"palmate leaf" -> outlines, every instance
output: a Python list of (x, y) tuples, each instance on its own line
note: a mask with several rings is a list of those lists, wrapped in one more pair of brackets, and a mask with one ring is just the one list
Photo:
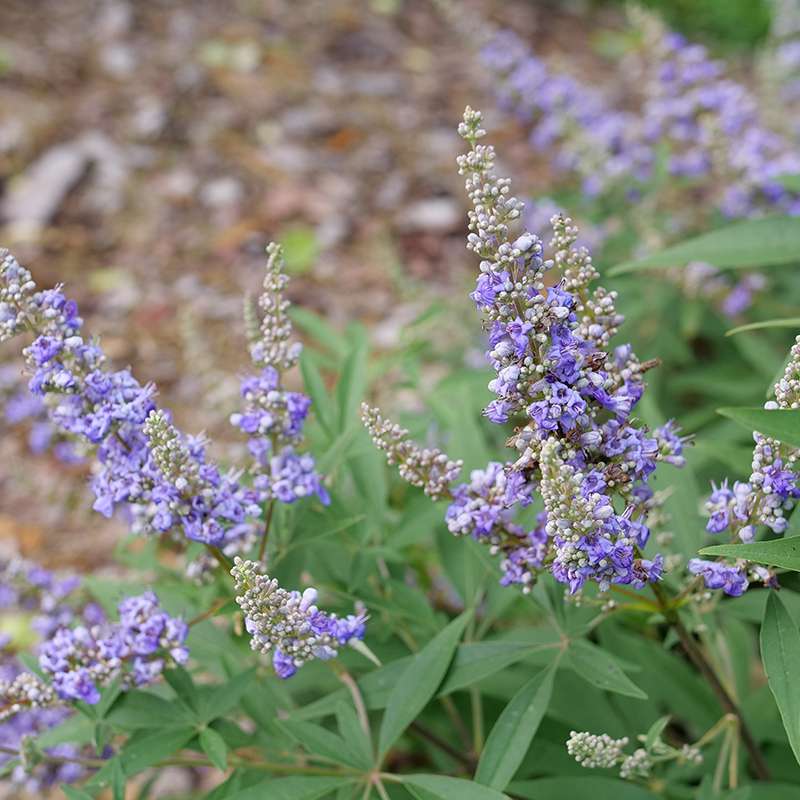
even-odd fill
[(774, 589), (768, 597), (760, 635), (761, 654), (770, 689), (776, 701), (795, 758), (800, 762), (800, 684), (796, 678), (800, 673), (800, 632)]
[(611, 269), (608, 274), (614, 275), (641, 270), (681, 267), (692, 261), (703, 261), (722, 269), (740, 269), (796, 263), (800, 258), (800, 221), (793, 217), (785, 216), (771, 216), (763, 218), (738, 222), (677, 244), (647, 257), (626, 262)]
[(536, 674), (520, 689), (498, 718), (487, 740), (476, 771), (475, 780), (494, 789), (503, 790), (511, 780), (522, 762), (546, 712), (551, 698), (554, 678), (557, 667), (556, 663)]
[(732, 558), (736, 558), (800, 572), (800, 536), (760, 542), (709, 546), (699, 551), (701, 555), (723, 556)]
[(763, 408), (735, 407), (736, 408), (718, 408), (718, 413), (736, 422), (751, 431), (755, 431), (776, 439), (785, 444), (795, 447), (800, 447), (800, 409), (780, 409), (768, 410)]
[(382, 758), (436, 693), (454, 656), (460, 638), (467, 623), (473, 614), (468, 610), (454, 620), (426, 645), (420, 652), (416, 654), (401, 675), (390, 695), (379, 733), (378, 755)]

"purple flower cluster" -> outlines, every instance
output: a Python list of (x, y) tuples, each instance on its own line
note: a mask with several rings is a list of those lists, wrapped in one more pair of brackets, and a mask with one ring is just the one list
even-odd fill
[(35, 563), (19, 558), (12, 558), (0, 564), (0, 609), (10, 609), (32, 615), (31, 628), (39, 638), (45, 640), (51, 637), (56, 630), (80, 619), (89, 624), (98, 624), (105, 618), (102, 610), (96, 603), (88, 601), (81, 592), (79, 578), (71, 575), (59, 575)]
[(243, 378), (240, 386), (245, 410), (232, 415), (231, 422), (249, 437), (248, 444), (253, 460), (253, 484), (262, 502), (274, 499), (284, 503), (293, 503), (298, 499), (315, 495), (326, 505), (331, 501), (310, 454), (298, 452), (297, 447), (302, 442), (303, 428), (311, 403), (307, 395), (285, 389), (282, 384), (282, 373), (296, 365), (302, 349), (300, 343), (292, 342), (292, 326), (287, 314), (289, 303), (283, 295), (287, 282), (281, 248), (274, 242), (267, 247), (268, 257), (264, 282), (259, 304), (263, 316), (260, 322), (255, 319), (255, 314), (248, 310), (248, 322), (251, 359), (260, 372)]
[(203, 440), (183, 438), (171, 427), (172, 444), (178, 444), (185, 458), (181, 466), (198, 479), (191, 484), (197, 493), (189, 494), (187, 478), (173, 473), (166, 475), (153, 453), (146, 423), (156, 410), (153, 385), (141, 386), (129, 370), (110, 370), (100, 347), (86, 342), (81, 334), (82, 323), (74, 302), (66, 299), (60, 289), (37, 291), (30, 274), (6, 251), (0, 251), (0, 340), (27, 330), (35, 334), (35, 340), (23, 351), (31, 374), (30, 391), (44, 403), (51, 422), (61, 431), (95, 451), (99, 465), (91, 481), (95, 496), (94, 509), (109, 517), (120, 504), (127, 505), (136, 533), (164, 533), (181, 528), (188, 538), (214, 545), (223, 545), (227, 537), (238, 538), (248, 515), (259, 515), (255, 492), (239, 485), (233, 474), (223, 475), (218, 468), (206, 460)]
[(11, 428), (27, 425), (27, 440), (30, 451), (35, 455), (40, 455), (50, 450), (57, 459), (65, 463), (77, 463), (82, 460), (75, 448), (74, 443), (63, 436), (48, 418), (46, 406), (41, 398), (31, 393), (23, 378), (22, 367), (14, 364), (0, 366), (0, 403), (4, 409), (4, 422)]
[(60, 698), (66, 701), (83, 701), (92, 705), (100, 700), (100, 688), (119, 674), (126, 685), (140, 685), (153, 682), (161, 673), (169, 660), (182, 664), (189, 656), (184, 643), (189, 629), (184, 621), (170, 616), (162, 610), (155, 593), (147, 592), (140, 596), (126, 598), (119, 606), (119, 623), (90, 627), (60, 628), (41, 648), (39, 658), (40, 668), (51, 677), (53, 687)]
[(559, 169), (581, 175), (583, 192), (593, 197), (618, 186), (621, 180), (645, 181), (650, 176), (654, 160), (653, 149), (637, 135), (637, 119), (631, 112), (616, 110), (601, 93), (565, 74), (553, 72), (513, 31), (504, 30), (496, 32), (481, 51), (482, 61), (497, 77), (495, 84), (500, 106), (531, 126), (530, 142), (536, 150), (555, 149), (554, 165)]
[[(631, 413), (644, 392), (643, 373), (655, 363), (640, 363), (628, 344), (611, 349), (610, 341), (623, 319), (615, 310), (615, 294), (588, 286), (597, 276), (587, 249), (574, 247), (577, 232), (567, 217), (553, 217), (553, 260), (545, 261), (541, 241), (528, 231), (512, 238), (509, 228), (521, 218), (522, 204), (510, 194), (510, 180), (494, 175), (494, 148), (477, 143), (484, 135), (480, 114), (468, 108), (458, 132), (470, 143), (470, 151), (457, 159), (472, 205), (466, 246), (480, 257), (480, 273), (472, 297), (488, 328), (488, 359), (497, 374), (488, 385), (496, 396), (483, 412), (494, 423), (516, 422), (515, 434), (510, 441), (519, 454), (515, 461), (472, 472), (471, 481), (449, 490), (455, 473), (438, 482), (435, 497), (450, 494), (452, 501), (446, 515), (449, 528), (455, 535), (470, 535), (502, 555), (503, 584), (518, 583), (528, 592), (538, 573), (547, 568), (574, 593), (590, 580), (606, 591), (613, 582), (639, 586), (661, 578), (662, 558), (646, 559), (641, 555), (650, 533), (645, 520), (659, 502), (647, 484), (659, 460), (682, 466), (682, 441), (672, 422), (651, 433), (636, 423)], [(529, 531), (514, 523), (514, 509), (531, 504), (538, 493), (545, 506), (536, 529)], [(393, 460), (405, 465), (410, 445), (399, 432), (390, 443), (377, 441)], [(544, 278), (555, 268), (559, 274), (554, 284)], [(411, 474), (421, 485), (428, 485), (418, 471)]]
[(157, 531), (167, 532), (179, 524), (187, 538), (217, 547), (225, 543), (228, 531), (234, 531), (237, 526), (249, 527), (247, 517), (259, 515), (256, 493), (239, 485), (234, 474), (222, 474), (218, 468), (205, 460), (206, 442), (202, 437), (182, 437), (162, 410), (150, 412), (143, 429), (148, 441), (149, 461), (157, 470), (157, 479), (153, 480), (154, 488), (150, 494), (151, 504), (148, 510), (152, 525)]
[(729, 565), (723, 562), (706, 560), (694, 558), (688, 562), (688, 568), (691, 573), (702, 577), (708, 589), (716, 590), (721, 589), (730, 596), (741, 596), (748, 587), (748, 581), (744, 572), (735, 566)]
[(279, 586), (277, 580), (264, 574), (259, 565), (252, 561), (243, 561), (237, 557), (232, 572), (237, 593), (236, 601), (245, 616), (245, 626), (251, 637), (251, 648), (265, 654), (272, 652), (273, 665), (277, 675), (285, 679), (293, 676), (302, 665), (313, 658), (327, 660), (336, 657), (339, 647), (355, 640), (362, 640), (365, 633), (366, 617), (362, 612), (342, 618), (320, 610), (316, 607), (317, 591), (310, 587), (303, 592), (288, 591)]
[(496, 32), (482, 50), (483, 61), (497, 77), (499, 105), (532, 126), (531, 144), (539, 150), (555, 148), (555, 166), (580, 176), (584, 193), (592, 195), (634, 188), (651, 179), (661, 149), (668, 147), (668, 169), (673, 175), (704, 181), (711, 190), (711, 201), (727, 216), (748, 216), (766, 208), (800, 215), (800, 197), (783, 186), (777, 177), (800, 172), (800, 159), (791, 143), (762, 123), (758, 103), (744, 86), (725, 77), (722, 63), (710, 59), (704, 47), (688, 43), (682, 36), (659, 29), (655, 37), (645, 37), (641, 106), (638, 111), (620, 111), (597, 91), (566, 75), (551, 71), (516, 34), (507, 30)]
[[(73, 783), (86, 776), (86, 768), (70, 760), (82, 756), (81, 748), (73, 744), (64, 743), (47, 749), (46, 754), (65, 759), (63, 763), (43, 763), (36, 766), (35, 770), (26, 769), (21, 763), (14, 766), (9, 776), (11, 783), (25, 792), (27, 797), (43, 796), (50, 787), (63, 783)], [(0, 746), (16, 752), (22, 751), (26, 738), (35, 738), (66, 720), (71, 712), (65, 708), (52, 707), (25, 710), (0, 723)], [(22, 669), (15, 659), (4, 657), (0, 667), (0, 684), (13, 682), (21, 673)], [(12, 755), (4, 753), (0, 755), (0, 769), (13, 759)]]
[[(0, 745), (16, 752), (22, 751), (26, 739), (36, 737), (65, 720), (72, 712), (68, 709), (51, 705), (59, 700), (49, 688), (41, 685), (33, 676), (25, 673), (16, 655), (17, 649), (31, 637), (46, 642), (61, 628), (76, 623), (95, 625), (104, 621), (104, 614), (97, 604), (88, 601), (76, 577), (52, 572), (35, 563), (19, 558), (12, 558), (0, 564), (0, 610), (20, 620), (29, 621), (30, 632), (19, 630), (14, 637), (5, 634), (0, 642), (0, 718)], [(9, 780), (32, 796), (38, 796), (55, 783), (71, 783), (86, 775), (85, 767), (66, 762), (43, 762), (32, 769), (19, 764), (12, 769)], [(70, 744), (63, 744), (47, 749), (48, 755), (69, 759), (81, 756), (81, 748)], [(0, 767), (14, 757), (4, 753), (0, 758)]]
[(648, 55), (655, 60), (642, 109), (644, 138), (654, 146), (666, 141), (670, 144), (669, 169), (673, 174), (694, 178), (711, 176), (724, 177), (727, 182), (716, 199), (721, 211), (731, 217), (749, 216), (760, 209), (770, 208), (800, 215), (800, 199), (777, 180), (778, 176), (800, 172), (800, 159), (791, 143), (762, 124), (758, 102), (743, 85), (725, 77), (723, 64), (711, 59), (704, 47), (689, 43), (679, 34), (665, 33), (658, 37), (654, 47), (648, 42)]
[[(778, 534), (784, 534), (788, 527), (787, 516), (800, 498), (800, 476), (796, 470), (799, 453), (797, 449), (756, 432), (751, 474), (748, 482), (735, 481), (731, 488), (727, 479), (717, 486), (712, 484), (712, 491), (705, 505), (709, 518), (706, 529), (713, 534), (728, 533), (732, 538), (747, 542), (754, 540), (759, 524)], [(800, 337), (796, 338), (783, 374), (774, 386), (775, 400), (765, 403), (766, 409), (795, 409), (800, 407)], [(723, 588), (729, 594), (741, 594), (747, 587), (746, 564), (731, 566), (723, 562), (708, 562), (695, 559), (694, 573), (703, 576), (708, 589)], [(767, 569), (750, 566), (751, 577), (768, 584), (775, 584), (775, 578)], [(730, 569), (741, 575), (736, 581), (720, 584), (721, 576), (730, 577)], [(735, 587), (736, 592), (729, 591), (729, 586)]]

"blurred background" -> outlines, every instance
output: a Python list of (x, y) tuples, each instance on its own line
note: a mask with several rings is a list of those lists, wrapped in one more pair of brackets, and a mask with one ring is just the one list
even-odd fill
[[(241, 446), (226, 418), (237, 405), (238, 375), (246, 361), (241, 313), (242, 294), (259, 290), (265, 243), (274, 238), (285, 244), (298, 328), (335, 382), (339, 337), (351, 326), (367, 327), (373, 352), (375, 390), (406, 411), (434, 406), (441, 382), (461, 387), (464, 408), (477, 414), (488, 398), (479, 326), (468, 299), (477, 266), (464, 247), (466, 202), (454, 161), (462, 146), (455, 129), (466, 104), (480, 108), (516, 192), (542, 212), (564, 207), (579, 218), (601, 268), (663, 246), (688, 230), (683, 199), (642, 219), (639, 193), (597, 201), (587, 196), (585, 180), (565, 171), (551, 147), (531, 138), (529, 122), (499, 96), (497, 71), (481, 54), (496, 30), (510, 30), (551, 68), (587, 86), (627, 113), (637, 113), (637, 67), (653, 26), (680, 31), (724, 61), (724, 69), (757, 97), (765, 119), (778, 128), (796, 126), (791, 106), (777, 100), (768, 56), (794, 29), (775, 25), (792, 12), (763, 0), (654, 0), (635, 12), (621, 2), (369, 0), (130, 0), (1, 0), (0, 5), (0, 244), (11, 249), (43, 286), (64, 281), (94, 333), (119, 366), (132, 365), (140, 381), (153, 381), (185, 431), (209, 431), (222, 458)], [(641, 358), (664, 358), (654, 416), (679, 415), (687, 432), (714, 430), (715, 387), (730, 401), (759, 403), (791, 337), (783, 330), (758, 339), (722, 341), (723, 331), (752, 317), (789, 316), (798, 296), (791, 276), (775, 278), (756, 305), (726, 314), (703, 274), (690, 281), (618, 282), (629, 323), (622, 333), (634, 342)], [(86, 469), (53, 441), (25, 397), (16, 350), (5, 348), (0, 384), (7, 410), (0, 424), (0, 545), (46, 563), (92, 568), (107, 561), (120, 526), (86, 510)], [(696, 467), (703, 478), (747, 465), (747, 442), (739, 448), (697, 450)]]

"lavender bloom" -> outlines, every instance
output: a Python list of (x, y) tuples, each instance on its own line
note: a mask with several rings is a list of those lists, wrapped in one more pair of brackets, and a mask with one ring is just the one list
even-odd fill
[(497, 75), (498, 103), (531, 127), (531, 144), (538, 149), (555, 148), (555, 166), (578, 175), (587, 194), (607, 193), (646, 182), (652, 177), (659, 149), (668, 147), (668, 168), (673, 174), (697, 181), (712, 181), (713, 202), (727, 216), (746, 216), (766, 208), (800, 214), (800, 199), (783, 187), (775, 178), (800, 171), (800, 160), (790, 142), (763, 125), (757, 102), (743, 86), (725, 77), (722, 63), (710, 59), (705, 49), (651, 24), (655, 31), (645, 38), (643, 96), (640, 112), (619, 111), (597, 91), (568, 76), (551, 71), (516, 34), (509, 31), (497, 31), (482, 50), (483, 62)]
[[(510, 443), (518, 452), (516, 461), (474, 471), (469, 482), (450, 489), (455, 473), (428, 486), (430, 470), (421, 469), (420, 448), (407, 441), (406, 434), (369, 409), (365, 419), (375, 441), (401, 469), (401, 475), (436, 497), (450, 496), (447, 523), (454, 535), (471, 535), (502, 556), (503, 584), (519, 583), (526, 592), (544, 568), (575, 592), (592, 580), (604, 591), (617, 582), (641, 587), (662, 577), (663, 558), (643, 559), (641, 552), (650, 537), (646, 519), (659, 503), (646, 483), (660, 460), (681, 466), (683, 442), (672, 422), (651, 434), (633, 422), (632, 411), (644, 392), (643, 373), (655, 363), (640, 363), (628, 344), (610, 350), (610, 341), (623, 319), (615, 310), (615, 294), (589, 285), (597, 276), (587, 249), (574, 247), (577, 232), (568, 218), (553, 217), (553, 261), (545, 261), (542, 242), (527, 230), (515, 238), (509, 229), (521, 216), (522, 204), (510, 194), (510, 180), (494, 175), (494, 149), (477, 143), (484, 135), (480, 114), (468, 108), (458, 132), (470, 143), (470, 151), (457, 159), (472, 205), (466, 246), (480, 257), (480, 275), (472, 297), (488, 328), (488, 359), (497, 374), (488, 385), (497, 397), (483, 411), (492, 422), (503, 423), (513, 418), (518, 425)], [(533, 532), (514, 523), (514, 509), (530, 504), (538, 489), (545, 507)], [(556, 285), (547, 285), (544, 275), (555, 267), (561, 275)], [(445, 457), (438, 452), (427, 459), (434, 464)], [(410, 470), (405, 449), (416, 455)]]
[(285, 275), (282, 250), (275, 242), (267, 246), (268, 257), (264, 282), (259, 304), (263, 317), (260, 324), (248, 303), (245, 307), (252, 362), (261, 372), (242, 378), (241, 388), (244, 410), (231, 416), (231, 422), (249, 437), (248, 444), (253, 460), (251, 471), (254, 477), (253, 484), (259, 495), (260, 502), (275, 499), (284, 503), (292, 503), (301, 498), (315, 494), (321, 502), (327, 505), (330, 499), (310, 454), (301, 454), (296, 450), (302, 440), (303, 426), (312, 401), (304, 394), (287, 390), (282, 387), (282, 373), (297, 364), (302, 348), (301, 343), (292, 341), (292, 327), (287, 312), (290, 304), (283, 294), (289, 278)]
[[(82, 323), (75, 303), (66, 299), (60, 288), (38, 291), (30, 275), (7, 251), (0, 251), (0, 341), (28, 329), (37, 337), (23, 352), (32, 375), (29, 385), (31, 392), (42, 399), (52, 423), (61, 431), (95, 451), (99, 466), (92, 479), (96, 510), (109, 517), (121, 503), (128, 506), (136, 533), (164, 533), (179, 525), (189, 538), (217, 545), (224, 544), (228, 531), (235, 529), (235, 538), (240, 536), (246, 517), (260, 513), (252, 492), (238, 485), (233, 475), (224, 476), (206, 459), (203, 440), (183, 439), (173, 428), (163, 433), (181, 453), (181, 465), (168, 463), (163, 450), (156, 461), (148, 439), (156, 432), (144, 424), (156, 410), (153, 385), (141, 386), (129, 370), (111, 371), (98, 344), (86, 343), (81, 334)], [(177, 473), (178, 467), (191, 473), (191, 478)]]
[(164, 411), (152, 411), (143, 428), (150, 450), (150, 457), (160, 473), (160, 482), (151, 496), (155, 509), (153, 524), (158, 530), (167, 531), (180, 524), (187, 538), (216, 546), (224, 543), (227, 528), (244, 523), (248, 516), (258, 516), (259, 510), (254, 492), (239, 486), (234, 475), (221, 475), (216, 467), (205, 460), (205, 443), (201, 438), (182, 441), (179, 432), (170, 424)]
[(728, 216), (749, 216), (760, 209), (769, 208), (795, 214), (800, 213), (800, 200), (775, 180), (779, 175), (800, 172), (800, 159), (791, 143), (762, 124), (760, 110), (755, 99), (745, 87), (725, 77), (722, 63), (710, 59), (704, 47), (688, 43), (681, 35), (660, 32), (655, 42), (648, 42), (648, 57), (654, 61), (641, 114), (647, 121), (645, 135), (653, 143), (665, 141), (670, 143), (670, 171), (692, 178), (709, 176), (725, 180), (727, 188), (715, 198), (719, 209)]
[(561, 170), (575, 172), (581, 176), (583, 191), (592, 197), (617, 187), (622, 179), (644, 180), (650, 176), (655, 156), (652, 148), (638, 136), (636, 117), (631, 113), (616, 110), (599, 92), (566, 75), (552, 72), (515, 33), (504, 29), (495, 33), (481, 51), (483, 63), (496, 75), (495, 85), (500, 106), (531, 126), (530, 141), (535, 149), (554, 148), (555, 154), (554, 165)]
[(315, 604), (317, 596), (316, 589), (308, 588), (303, 593), (281, 589), (276, 579), (264, 575), (259, 564), (236, 557), (232, 572), (237, 593), (236, 601), (244, 613), (246, 628), (251, 637), (251, 648), (263, 654), (272, 653), (274, 668), (279, 677), (286, 679), (294, 675), (302, 665), (313, 658), (327, 660), (335, 657), (339, 647), (353, 640), (364, 639), (366, 616), (360, 613), (343, 618), (319, 610)]
[[(705, 505), (710, 518), (706, 529), (713, 533), (728, 532), (732, 538), (747, 542), (753, 540), (758, 525), (764, 525), (776, 534), (783, 534), (788, 526), (787, 514), (793, 509), (800, 495), (800, 477), (795, 469), (799, 454), (797, 449), (755, 431), (751, 474), (748, 483), (736, 482), (731, 489), (726, 479), (718, 486), (712, 484), (712, 491)], [(782, 376), (774, 386), (775, 400), (765, 403), (766, 409), (794, 409), (800, 407), (800, 335), (790, 350), (789, 359)], [(708, 588), (723, 588), (730, 593), (720, 582), (720, 576), (729, 574), (705, 566), (701, 572), (699, 568), (691, 570), (705, 577)], [(768, 569), (752, 567), (750, 576), (771, 586), (775, 583), (774, 575)], [(738, 588), (743, 585), (742, 591), (747, 588), (746, 578), (743, 584), (739, 581), (734, 584)], [(718, 564), (721, 570), (725, 562), (697, 562), (704, 564)]]
[(695, 558), (688, 561), (688, 569), (693, 574), (702, 576), (708, 589), (721, 589), (727, 594), (734, 597), (741, 596), (747, 589), (749, 584), (746, 575), (739, 569), (721, 562), (705, 560)]
[(162, 610), (155, 593), (147, 592), (143, 595), (125, 599), (119, 606), (119, 623), (88, 627), (61, 628), (40, 649), (39, 662), (41, 669), (51, 676), (53, 688), (59, 699), (68, 702), (78, 700), (92, 704), (99, 702), (101, 687), (121, 674), (125, 686), (140, 685), (151, 682), (157, 678), (170, 660), (182, 664), (188, 659), (188, 651), (184, 644), (189, 628), (181, 619), (171, 617)]

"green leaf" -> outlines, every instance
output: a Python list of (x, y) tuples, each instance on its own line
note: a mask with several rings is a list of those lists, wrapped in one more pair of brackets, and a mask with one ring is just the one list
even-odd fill
[(228, 800), (316, 800), (328, 796), (331, 792), (353, 781), (345, 778), (331, 777), (294, 776), (290, 777), (264, 780), (231, 796)]
[(800, 192), (800, 174), (786, 174), (776, 177), (776, 179), (779, 183), (787, 189), (794, 192)]
[(742, 332), (761, 329), (774, 328), (800, 328), (800, 317), (787, 318), (775, 319), (745, 324), (726, 331), (726, 336), (732, 336)]
[(374, 756), (372, 750), (372, 743), (369, 736), (360, 723), (358, 716), (353, 706), (344, 702), (337, 704), (336, 712), (337, 722), (340, 733), (354, 759), (354, 764), (360, 769), (369, 770), (373, 762)]
[(324, 381), (313, 357), (308, 351), (304, 350), (300, 360), (300, 366), (305, 388), (312, 401), (314, 415), (328, 436), (333, 435), (333, 413), (332, 404), (326, 389)]
[(800, 536), (791, 537), (759, 542), (711, 546), (704, 548), (699, 551), (701, 555), (722, 556), (736, 558), (800, 572)]
[(165, 670), (163, 674), (166, 681), (172, 688), (178, 697), (187, 708), (194, 712), (197, 712), (198, 697), (197, 690), (191, 677), (187, 671), (179, 665), (172, 666), (172, 668)]
[(151, 728), (156, 725), (162, 727), (183, 727), (193, 720), (193, 715), (184, 707), (177, 703), (168, 701), (152, 693), (135, 690), (122, 695), (114, 705), (106, 717), (109, 722), (121, 728), (131, 730), (142, 728)]
[(221, 735), (211, 728), (204, 728), (200, 733), (198, 738), (201, 747), (213, 765), (219, 770), (223, 772), (227, 770), (227, 746)]
[(656, 800), (656, 795), (639, 786), (626, 781), (604, 776), (544, 778), (535, 780), (513, 782), (509, 789), (514, 796), (532, 800)]
[(768, 597), (760, 637), (762, 659), (770, 688), (777, 704), (795, 758), (800, 762), (800, 683), (796, 680), (800, 672), (800, 632), (774, 589)]
[(196, 735), (196, 728), (187, 726), (179, 729), (162, 730), (158, 729), (147, 729), (139, 730), (125, 742), (119, 754), (93, 775), (87, 784), (89, 788), (100, 787), (112, 785), (120, 771), (126, 777), (130, 777), (168, 757), (186, 745)]
[(494, 789), (480, 784), (457, 778), (437, 775), (419, 774), (401, 775), (404, 784), (422, 789), (437, 800), (487, 800), (508, 800), (508, 796)]
[(785, 216), (773, 216), (738, 222), (680, 243), (647, 257), (626, 262), (611, 269), (608, 275), (616, 275), (639, 270), (681, 267), (692, 261), (706, 262), (722, 269), (738, 269), (796, 263), (800, 260), (800, 221), (793, 217)]
[(613, 692), (637, 699), (646, 699), (647, 695), (627, 677), (615, 659), (603, 650), (585, 640), (578, 640), (571, 643), (567, 653), (570, 665), (575, 671), (579, 675), (591, 684), (601, 689)]
[(419, 714), (436, 692), (453, 658), (460, 638), (467, 623), (473, 614), (468, 610), (454, 620), (422, 649), (412, 660), (400, 677), (390, 695), (379, 733), (379, 755), (381, 759), (409, 725)]
[(310, 753), (318, 755), (336, 763), (360, 768), (361, 766), (350, 752), (344, 740), (336, 734), (314, 723), (290, 720), (283, 720), (277, 724), (295, 739)]
[(319, 254), (319, 246), (314, 228), (306, 225), (295, 225), (282, 231), (280, 235), (280, 240), (283, 247), (286, 269), (289, 274), (301, 274), (307, 272), (314, 266)]
[(519, 690), (497, 719), (487, 740), (475, 774), (475, 780), (494, 789), (503, 790), (511, 780), (522, 762), (545, 714), (551, 698), (555, 673), (557, 668), (555, 664), (535, 675)]
[(762, 408), (738, 407), (734, 408), (721, 408), (717, 410), (719, 414), (733, 420), (750, 431), (756, 431), (762, 434), (776, 439), (785, 444), (795, 447), (800, 447), (800, 409), (781, 409), (769, 410)]
[(644, 746), (647, 751), (651, 750), (655, 744), (660, 738), (670, 720), (670, 716), (663, 716), (651, 726), (646, 735)]
[(125, 800), (126, 776), (121, 763), (120, 759), (114, 759), (110, 762), (111, 768), (110, 784), (111, 784), (113, 800)]
[(439, 693), (441, 695), (448, 694), (471, 685), (519, 661), (533, 653), (555, 648), (559, 640), (559, 633), (549, 629), (542, 632), (542, 643), (494, 641), (473, 642), (460, 645), (458, 649)]
[(367, 385), (367, 360), (368, 350), (366, 337), (360, 333), (356, 338), (342, 368), (342, 372), (336, 388), (336, 394), (339, 411), (339, 431), (343, 432), (352, 424), (358, 422), (358, 408), (365, 394)]
[(250, 669), (226, 680), (223, 684), (208, 695), (202, 698), (199, 705), (199, 716), (205, 723), (229, 713), (238, 705), (242, 697), (252, 684), (255, 678), (255, 669)]

